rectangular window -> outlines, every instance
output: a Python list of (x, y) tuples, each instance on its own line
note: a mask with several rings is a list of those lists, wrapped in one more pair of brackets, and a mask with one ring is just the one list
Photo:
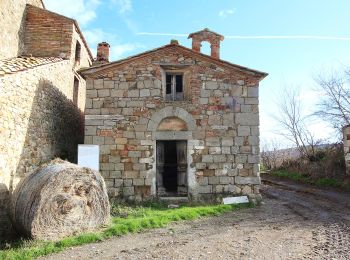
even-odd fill
[(172, 92), (172, 75), (166, 75), (166, 94), (171, 94)]
[(183, 75), (181, 74), (166, 74), (166, 99), (168, 101), (177, 101), (184, 100), (183, 87)]
[(77, 106), (78, 106), (78, 102), (79, 86), (79, 80), (75, 77), (74, 76), (74, 80), (73, 95), (73, 103)]
[(75, 63), (76, 65), (80, 64), (81, 47), (80, 43), (78, 41), (77, 40), (75, 50)]

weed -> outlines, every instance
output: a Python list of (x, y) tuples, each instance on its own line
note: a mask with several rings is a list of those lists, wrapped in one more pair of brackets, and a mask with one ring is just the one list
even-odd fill
[(279, 170), (269, 173), (269, 174), (274, 176), (281, 177), (289, 179), (296, 181), (298, 181), (306, 183), (310, 183), (311, 180), (310, 177), (304, 175), (296, 172), (289, 172), (286, 170)]
[(295, 181), (297, 181), (314, 185), (321, 187), (333, 187), (345, 189), (345, 190), (350, 191), (350, 182), (343, 181), (339, 179), (322, 177), (314, 178), (312, 178), (303, 174), (295, 172), (290, 172), (286, 170), (277, 170), (279, 171), (274, 171), (269, 173), (269, 175), (280, 177), (288, 179)]
[(0, 259), (30, 259), (58, 252), (70, 247), (94, 242), (98, 242), (114, 236), (120, 236), (127, 233), (139, 232), (146, 229), (161, 227), (165, 226), (171, 222), (183, 220), (189, 220), (201, 217), (217, 215), (230, 211), (241, 208), (251, 207), (251, 204), (232, 205), (214, 205), (208, 206), (182, 207), (174, 209), (167, 209), (163, 204), (155, 203), (150, 203), (146, 206), (140, 205), (129, 206), (125, 205), (124, 206), (112, 204), (111, 210), (112, 218), (111, 223), (104, 229), (96, 232), (83, 234), (66, 238), (56, 242), (41, 241), (35, 240), (21, 240), (11, 244), (9, 249), (4, 250), (0, 250)]
[(335, 187), (339, 187), (341, 186), (341, 182), (338, 180), (330, 178), (320, 178), (315, 181), (315, 184), (318, 186)]

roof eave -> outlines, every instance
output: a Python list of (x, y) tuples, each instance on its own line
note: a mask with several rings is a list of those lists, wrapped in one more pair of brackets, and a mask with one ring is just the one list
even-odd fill
[(204, 58), (209, 59), (214, 62), (217, 62), (233, 68), (241, 70), (249, 73), (255, 75), (253, 76), (258, 76), (259, 80), (260, 81), (265, 78), (269, 74), (264, 72), (252, 69), (239, 65), (220, 59), (216, 59), (208, 55), (202, 53), (194, 52), (193, 50), (178, 44), (168, 44), (148, 51), (131, 56), (127, 57), (123, 59), (95, 66), (83, 69), (82, 69), (78, 72), (83, 76), (85, 76), (90, 75), (102, 70), (107, 69), (116, 65), (119, 65), (124, 63), (138, 58), (144, 55), (148, 55), (154, 52), (171, 46), (175, 46), (183, 49), (192, 53), (192, 54), (199, 55)]

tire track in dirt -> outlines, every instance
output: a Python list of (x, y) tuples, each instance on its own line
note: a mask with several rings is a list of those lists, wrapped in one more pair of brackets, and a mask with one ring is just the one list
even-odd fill
[(311, 259), (350, 259), (350, 209), (348, 205), (349, 200), (341, 202), (344, 194), (339, 194), (339, 198), (335, 197), (336, 193), (332, 192), (332, 196), (328, 197), (326, 190), (325, 194), (320, 194), (320, 189), (306, 189), (302, 187), (295, 189), (290, 185), (272, 181), (265, 181), (262, 191), (265, 195), (283, 201), (285, 206), (289, 208), (295, 213), (303, 217), (306, 222), (312, 222), (308, 225), (314, 226), (312, 233), (312, 238), (315, 243), (312, 248), (312, 252), (304, 257)]
[[(270, 259), (350, 259), (349, 250), (350, 244), (348, 216), (350, 212), (346, 201), (342, 202), (344, 195), (335, 193), (328, 197), (329, 191), (319, 195), (320, 190), (297, 184), (291, 186), (266, 184), (262, 184), (262, 192), (264, 200), (261, 206), (228, 213), (219, 216), (175, 223), (163, 228), (146, 231), (138, 234), (131, 234), (114, 238), (101, 242), (73, 248), (60, 253), (45, 257), (45, 259), (150, 259)], [(340, 200), (340, 204), (335, 203)]]

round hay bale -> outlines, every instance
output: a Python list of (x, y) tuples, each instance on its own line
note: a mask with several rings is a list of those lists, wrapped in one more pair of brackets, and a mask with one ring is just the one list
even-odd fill
[(12, 206), (12, 216), (15, 226), (18, 231), (35, 239), (54, 240), (81, 232), (95, 229), (100, 226), (108, 223), (110, 214), (110, 207), (106, 187), (103, 179), (98, 172), (88, 168), (84, 168), (74, 164), (60, 160), (55, 160), (44, 166), (38, 171), (29, 175), (21, 181), (13, 195)]

